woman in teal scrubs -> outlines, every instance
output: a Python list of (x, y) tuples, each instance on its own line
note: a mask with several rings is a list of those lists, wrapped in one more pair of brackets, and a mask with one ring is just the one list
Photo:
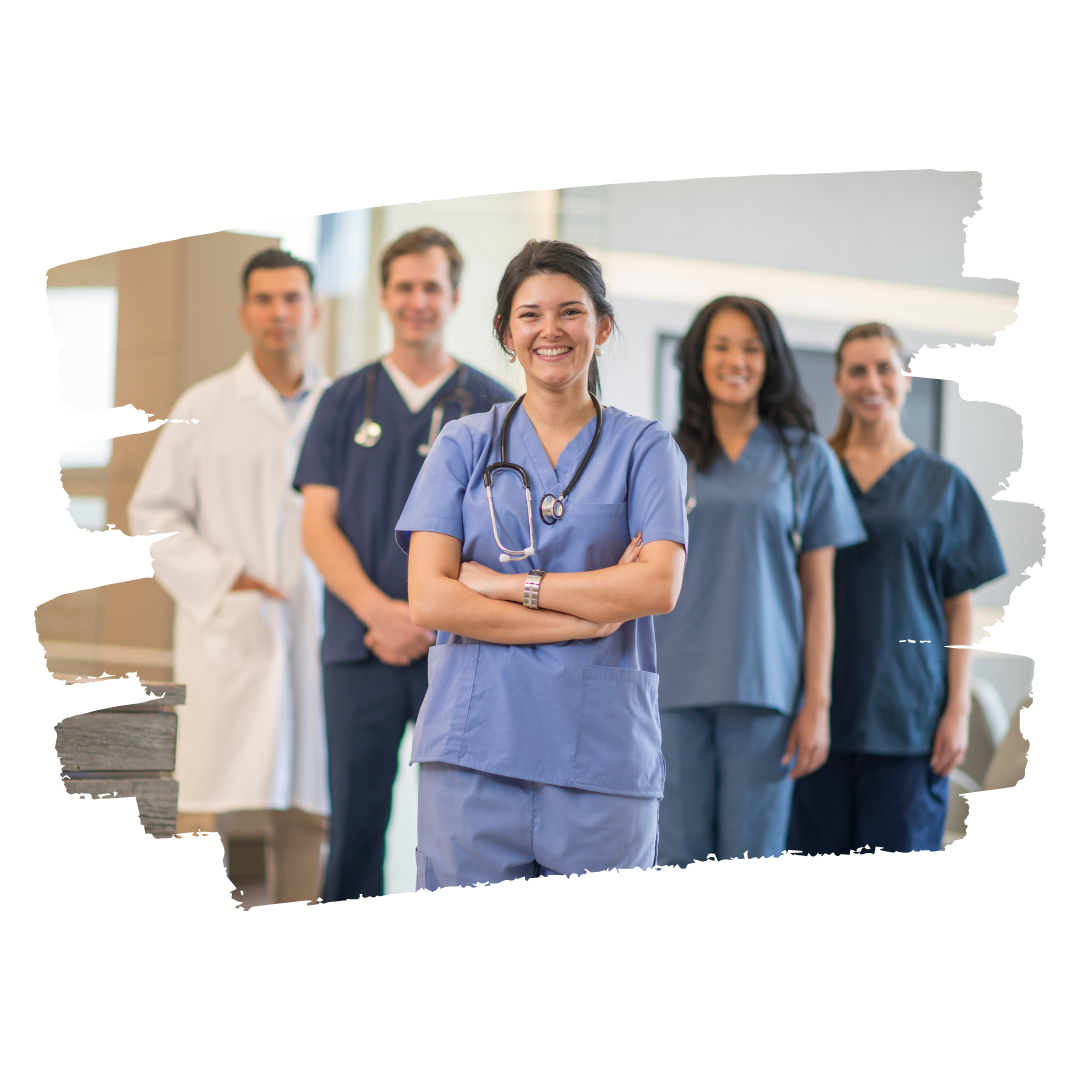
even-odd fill
[(814, 423), (789, 349), (774, 313), (758, 300), (726, 295), (699, 311), (680, 347), (682, 414), (676, 438), (690, 469), (690, 552), (682, 594), (675, 611), (656, 620), (661, 718), (668, 781), (660, 811), (660, 862), (682, 865), (709, 857), (778, 856), (785, 847), (793, 779), (819, 769), (828, 754), (833, 622), (832, 570), (835, 548), (859, 543), (865, 536), (835, 455), (814, 432)]
[(940, 849), (946, 819), (949, 771), (963, 759), (968, 741), (971, 652), (961, 646), (971, 645), (974, 589), (1005, 572), (1003, 558), (987, 514), (969, 481), (955, 466), (916, 446), (902, 429), (901, 416), (910, 378), (904, 375), (897, 334), (882, 323), (854, 326), (843, 337), (836, 355), (836, 385), (844, 406), (832, 444), (842, 459), (845, 477), (868, 534), (867, 542), (836, 557), (836, 656), (831, 713), (832, 749), (826, 766), (796, 783), (788, 847), (809, 854), (844, 854), (860, 848), (900, 851)]
[(531, 241), (509, 264), (499, 288), (494, 326), (499, 343), (523, 368), (527, 390), (517, 401), (449, 423), (434, 444), (398, 524), (399, 543), (409, 552), (409, 600), (414, 622), (440, 632), (429, 656), (429, 689), (417, 721), (412, 756), (419, 766), (417, 885), (422, 889), (535, 876), (655, 865), (658, 805), (664, 790), (652, 615), (671, 610), (679, 594), (686, 545), (685, 463), (663, 426), (600, 404), (596, 358), (614, 326), (598, 264), (573, 244)]

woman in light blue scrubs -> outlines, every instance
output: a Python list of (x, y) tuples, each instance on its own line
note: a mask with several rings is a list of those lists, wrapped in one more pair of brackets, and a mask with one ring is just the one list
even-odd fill
[(417, 882), (419, 889), (656, 864), (658, 803), (664, 788), (652, 615), (672, 610), (680, 591), (686, 544), (685, 461), (663, 426), (600, 404), (596, 357), (615, 327), (598, 263), (567, 242), (530, 242), (508, 265), (499, 288), (493, 329), (502, 348), (522, 366), (527, 389), (520, 399), (446, 425), (427, 458), (397, 527), (399, 542), (409, 554), (409, 599), (414, 622), (440, 632), (429, 656), (429, 690), (417, 721), (412, 760), (419, 763)]
[(784, 851), (794, 779), (818, 769), (828, 756), (833, 623), (832, 571), (835, 548), (859, 543), (866, 537), (835, 455), (819, 437), (789, 349), (773, 312), (759, 300), (725, 295), (700, 310), (681, 344), (682, 414), (676, 438), (690, 465), (690, 553), (682, 596), (674, 611), (656, 621), (663, 744), (669, 773), (660, 815), (660, 862), (681, 865), (708, 857), (775, 856)]

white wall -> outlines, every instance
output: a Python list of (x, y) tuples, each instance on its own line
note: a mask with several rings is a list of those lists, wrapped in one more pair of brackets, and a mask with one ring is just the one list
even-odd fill
[[(400, 205), (384, 209), (384, 244), (392, 242), (399, 234), (423, 226), (432, 226), (448, 233), (460, 250), (464, 260), (460, 304), (447, 329), (447, 346), (452, 355), (486, 372), (512, 389), (519, 389), (520, 370), (507, 363), (491, 332), (497, 287), (507, 263), (529, 239), (554, 239), (557, 227), (557, 193), (547, 191), (492, 195)], [(380, 351), (387, 351), (393, 339), (388, 318), (381, 316)]]

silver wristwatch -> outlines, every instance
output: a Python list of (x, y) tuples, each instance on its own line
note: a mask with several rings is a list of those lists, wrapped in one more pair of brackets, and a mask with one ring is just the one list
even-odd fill
[(523, 605), (528, 609), (539, 609), (539, 595), (540, 581), (547, 571), (539, 570), (532, 570), (526, 574), (524, 585)]

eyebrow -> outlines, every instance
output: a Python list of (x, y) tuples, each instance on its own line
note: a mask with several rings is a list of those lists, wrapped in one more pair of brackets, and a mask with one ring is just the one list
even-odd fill
[[(574, 300), (568, 300), (559, 302), (557, 306), (559, 307), (574, 306), (585, 306), (585, 301), (582, 299), (576, 299)], [(539, 302), (517, 304), (514, 310), (534, 309), (538, 309), (542, 306)]]

